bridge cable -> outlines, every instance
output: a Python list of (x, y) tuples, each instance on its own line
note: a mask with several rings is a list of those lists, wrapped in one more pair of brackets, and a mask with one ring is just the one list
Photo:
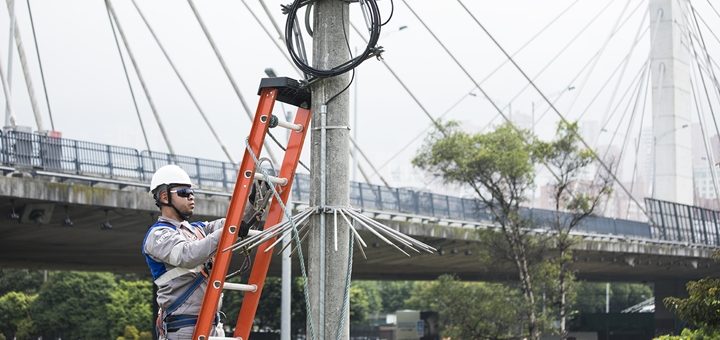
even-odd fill
[[(630, 191), (633, 192), (635, 184), (637, 180), (637, 172), (638, 168), (640, 151), (641, 139), (643, 135), (643, 129), (645, 116), (647, 112), (647, 104), (650, 91), (647, 89), (652, 87), (650, 85), (651, 79), (649, 71), (645, 81), (645, 94), (643, 98), (642, 106), (641, 110), (642, 114), (638, 130), (637, 138), (635, 144), (634, 158), (635, 160), (633, 167), (633, 171), (631, 176), (631, 180)], [(631, 205), (631, 201), (628, 201), (627, 203), (625, 219), (628, 219), (630, 211)]]
[(40, 74), (42, 83), (49, 116), (51, 127), (54, 132), (55, 129), (54, 121), (47, 91), (47, 88), (43, 68), (39, 49), (37, 39), (35, 27), (31, 7), (30, 0), (27, 0), (27, 4), (28, 10), (32, 31), (35, 48), (37, 56)]
[[(598, 49), (595, 53), (574, 76), (567, 84), (573, 84), (582, 76), (586, 69), (592, 65), (594, 61), (600, 58), (607, 46), (607, 43)], [(636, 6), (632, 13), (610, 34), (614, 36), (627, 22), (639, 7), (640, 6)], [(579, 97), (579, 93), (585, 88), (586, 82), (585, 80), (581, 85), (575, 86), (580, 88), (575, 96), (575, 100), (573, 101), (569, 110), (574, 106), (575, 102)], [(533, 123), (532, 129), (534, 129), (538, 122), (551, 110), (549, 106)], [(527, 84), (513, 96), (509, 102), (513, 102), (517, 98), (530, 86)], [(499, 116), (497, 115), (485, 125), (482, 130), (488, 129)], [(543, 71), (553, 63), (556, 58), (560, 56), (560, 52), (550, 59), (552, 60), (547, 65), (543, 67)], [(553, 103), (557, 102), (567, 91), (562, 91), (555, 99)], [(538, 73), (533, 79), (537, 78), (542, 74)], [(587, 79), (592, 71), (591, 69), (585, 79)], [(578, 120), (582, 118), (582, 113), (580, 117)], [(637, 45), (637, 41), (636, 43), (633, 47)], [(504, 107), (507, 108), (509, 104)]]
[[(151, 96), (138, 65), (127, 39), (110, 0), (105, 0), (106, 7), (112, 17), (113, 21), (117, 27), (117, 30), (124, 45), (145, 95), (152, 112), (171, 156), (172, 160), (177, 161), (175, 152), (170, 141), (167, 133), (160, 117)], [(153, 151), (147, 150), (151, 153)]]
[[(607, 46), (607, 43), (598, 49), (595, 53), (574, 76), (567, 84), (573, 84), (582, 76), (586, 69), (592, 65), (594, 61), (600, 58)], [(632, 13), (610, 34), (614, 36), (629, 20), (629, 19), (640, 6), (636, 6)], [(530, 86), (527, 83), (523, 88), (514, 95), (509, 102), (513, 102), (517, 98)], [(537, 124), (550, 110), (549, 106), (533, 123), (533, 130)], [(481, 130), (485, 130), (490, 127), (499, 115), (495, 115)], [(558, 52), (547, 65), (543, 67), (543, 70), (549, 67), (560, 54)], [(553, 103), (557, 102), (567, 91), (562, 91), (555, 99)], [(579, 88), (578, 93), (582, 91), (585, 87), (586, 81), (582, 85), (578, 85)], [(575, 102), (579, 96), (579, 93), (571, 105), (571, 109)], [(541, 74), (537, 73), (533, 79), (538, 78)], [(593, 71), (589, 71), (585, 79), (589, 78), (589, 74)], [(633, 49), (638, 43), (637, 40), (633, 46)], [(582, 112), (579, 119), (582, 119)], [(507, 108), (508, 104), (504, 107)]]
[(40, 110), (38, 106), (31, 74), (30, 74), (25, 51), (18, 24), (16, 20), (15, 12), (13, 8), (11, 8), (11, 1), (6, 1), (7, 5), (10, 16), (11, 16), (12, 32), (14, 36), (15, 44), (18, 51), (18, 55), (23, 73), (26, 87), (38, 131), (45, 131)]
[(236, 163), (225, 145), (222, 141), (203, 109), (201, 107), (196, 98), (174, 63), (152, 27), (142, 11), (137, 4), (136, 0), (132, 0), (132, 3), (157, 45), (159, 47), (168, 63), (171, 67), (199, 113), (218, 144), (230, 162), (234, 164)]
[[(705, 134), (704, 120), (700, 111), (701, 108), (698, 102), (696, 90), (693, 82), (691, 81), (691, 87), (693, 94), (693, 98), (701, 127), (701, 131), (703, 135), (703, 142), (706, 152), (706, 156), (716, 196), (716, 201), (720, 208), (720, 189), (718, 186), (718, 178), (715, 169), (715, 161), (713, 155), (709, 149), (709, 140)], [(715, 125), (716, 131), (720, 135), (718, 131), (718, 127), (710, 96), (707, 89), (700, 65), (700, 59), (695, 51), (695, 47), (693, 41), (693, 29), (689, 24), (687, 27), (687, 33), (694, 56), (694, 62), (697, 66), (697, 70), (702, 80), (703, 86), (711, 116)], [(690, 8), (698, 35), (699, 35), (702, 48), (707, 59), (707, 67), (711, 76), (714, 81), (719, 95), (720, 93), (720, 87), (718, 87), (718, 81), (712, 66), (711, 61), (697, 18), (695, 9), (690, 2), (687, 6)], [(686, 20), (689, 21), (689, 14), (686, 12)], [(694, 81), (697, 82), (697, 77)]]
[(710, 1), (711, 0), (706, 0), (707, 2), (718, 17), (720, 20), (720, 12), (718, 12), (718, 11)]
[[(461, 0), (457, 0), (476, 23), (488, 36), (511, 62), (524, 77), (529, 81), (532, 86), (545, 101), (549, 104), (552, 109), (564, 123), (569, 124), (569, 123), (562, 113), (560, 113), (554, 105), (537, 86), (532, 80), (499, 43), (494, 37), (479, 21), (468, 9)], [(625, 186), (616, 175), (612, 173), (610, 167), (602, 160), (597, 158), (597, 154), (582, 137), (578, 133), (574, 133), (578, 139), (596, 159), (601, 166), (605, 169), (617, 184), (638, 206), (648, 218), (651, 218), (645, 209), (631, 194)], [(403, 2), (407, 4), (406, 0), (402, 0)]]
[(713, 30), (710, 26), (700, 14), (696, 12), (697, 17), (701, 20), (707, 29), (715, 39), (719, 44), (720, 42), (720, 38)]
[[(694, 21), (701, 44), (704, 55), (707, 59), (707, 68), (709, 71), (709, 75), (713, 81), (718, 92), (718, 99), (720, 99), (720, 84), (718, 83), (718, 79), (713, 68), (710, 56), (698, 22), (695, 9), (692, 4), (688, 3), (692, 12), (693, 17)], [(708, 95), (708, 101), (710, 101)], [(692, 29), (690, 27), (690, 32)], [(712, 112), (712, 105), (711, 110)]]
[(718, 187), (718, 179), (717, 174), (715, 170), (715, 160), (713, 154), (710, 149), (709, 143), (710, 137), (709, 139), (706, 133), (705, 121), (704, 116), (701, 111), (702, 109), (698, 102), (696, 90), (694, 83), (698, 80), (695, 78), (693, 83), (692, 79), (690, 83), (693, 96), (693, 102), (695, 105), (696, 110), (701, 129), (706, 158), (708, 164), (708, 168), (713, 182), (713, 187), (715, 191), (718, 207), (720, 207), (720, 190)]
[(13, 110), (12, 109), (12, 98), (9, 85), (5, 76), (4, 67), (3, 69), (1, 57), (0, 59), (0, 75), (4, 97), (6, 104), (6, 109), (8, 113), (9, 122), (8, 122), (11, 127), (16, 128), (16, 118)]
[[(293, 67), (297, 74), (304, 77), (304, 75), (291, 60), (289, 55), (287, 54), (287, 50), (281, 46), (262, 22), (257, 15), (247, 3), (246, 0), (241, 0), (242, 3), (257, 23), (273, 43), (276, 48), (280, 51), (283, 56)], [(279, 30), (276, 23), (273, 21), (273, 25)], [(282, 35), (280, 37), (281, 41), (285, 41)], [(263, 2), (260, 1), (264, 8), (266, 8)], [(272, 18), (269, 13), (268, 16)]]
[[(643, 106), (646, 100), (648, 91), (646, 85), (649, 78), (650, 72), (647, 72), (648, 67), (645, 67), (640, 80), (638, 83), (635, 98), (628, 101), (628, 106), (625, 110), (630, 109), (630, 104), (632, 101), (632, 107), (630, 116), (627, 123), (627, 127), (620, 149), (620, 153), (617, 160), (617, 165), (615, 168), (615, 175), (619, 174), (623, 163), (623, 158), (626, 154), (627, 145), (637, 113), (637, 109), (641, 96), (643, 99)], [(609, 204), (606, 199), (603, 211), (603, 215), (606, 215), (606, 210)], [(623, 120), (622, 117), (619, 121), (615, 133), (619, 130)], [(630, 192), (632, 195), (632, 188), (634, 184), (634, 180), (631, 180)], [(600, 171), (596, 172), (595, 178), (600, 178)], [(642, 118), (644, 118), (644, 111), (642, 111)], [(623, 118), (628, 115), (626, 113)], [(643, 128), (641, 124), (639, 128)], [(612, 141), (609, 145), (613, 145)], [(609, 152), (610, 148), (605, 152)]]
[[(648, 56), (645, 62), (641, 66), (636, 74), (622, 93), (623, 94), (618, 101), (613, 110), (611, 110), (609, 116), (607, 113), (601, 122), (602, 126), (601, 130), (605, 130), (610, 123), (628, 94), (631, 93), (628, 91), (632, 88), (636, 81), (641, 81), (640, 77), (645, 74), (646, 68), (650, 67), (650, 56)], [(614, 76), (617, 71), (624, 61), (622, 61), (616, 68), (613, 72), (603, 84), (599, 92), (603, 90), (607, 86)], [(597, 98), (599, 95), (598, 93), (591, 101), (590, 105), (587, 105), (584, 110), (589, 110), (590, 106)], [(630, 51), (625, 57), (629, 57), (633, 51)], [(639, 37), (640, 38), (644, 36), (644, 34)], [(647, 33), (647, 30), (643, 31)], [(597, 144), (600, 141), (596, 141)]]
[[(436, 120), (417, 99), (417, 98), (384, 60), (381, 60), (386, 68), (395, 78), (431, 121), (431, 125), (423, 130), (392, 156), (385, 161), (378, 169), (382, 169), (402, 153), (418, 139), (426, 134), (426, 133), (432, 126), (439, 127)], [(545, 25), (529, 39), (522, 44), (512, 55), (516, 55), (525, 49), (531, 43), (543, 33), (572, 8), (580, 0), (576, 0), (563, 10), (549, 22)], [(444, 117), (472, 93), (477, 87), (473, 86), (461, 97), (452, 105), (436, 118), (440, 119)], [(483, 84), (506, 64), (508, 61), (504, 60), (479, 82)], [(362, 38), (365, 38), (353, 24), (354, 31)]]
[[(533, 80), (538, 79), (555, 62), (555, 60), (565, 53), (585, 32), (609, 7), (614, 2), (611, 1), (604, 7), (573, 36), (553, 57), (549, 58), (549, 61), (534, 75)], [(527, 88), (530, 87), (530, 84), (526, 84), (507, 102), (510, 103), (514, 101), (524, 93)], [(602, 46), (594, 56), (590, 58), (583, 70), (591, 63), (595, 60), (597, 60), (604, 50), (606, 46)], [(496, 114), (483, 128), (483, 130), (488, 129), (499, 116)], [(511, 105), (508, 104), (503, 107), (503, 111)], [(573, 82), (577, 79), (582, 72), (580, 72)], [(533, 129), (536, 123), (533, 122)], [(511, 60), (507, 59), (505, 60), (508, 62)]]
[[(567, 111), (571, 111), (577, 102), (581, 94), (586, 87), (588, 81), (595, 68), (605, 51), (611, 40), (625, 25), (640, 6), (640, 2), (622, 23), (618, 20), (603, 44), (574, 77), (568, 84), (574, 84), (585, 72), (589, 67), (584, 79), (575, 87), (579, 88)], [(533, 123), (533, 129), (545, 116), (551, 109), (549, 105)], [(631, 51), (625, 56), (626, 61), (638, 43), (637, 39), (632, 47)], [(581, 110), (581, 115), (576, 119), (581, 120), (583, 116), (587, 111), (587, 107), (585, 110)], [(566, 92), (562, 92), (553, 102), (554, 103)], [(522, 92), (531, 85), (528, 83), (523, 87)], [(596, 99), (599, 94), (599, 90), (591, 102), (591, 103)], [(519, 93), (510, 101), (514, 101), (521, 94)], [(623, 13), (618, 18), (622, 18), (627, 6), (623, 9)], [(583, 31), (589, 27), (589, 24), (583, 27)], [(532, 80), (536, 80), (540, 74), (537, 74)], [(612, 74), (604, 86), (612, 79)], [(597, 16), (592, 19), (590, 23), (598, 18)], [(573, 39), (580, 37), (577, 34)], [(559, 54), (550, 60), (556, 59)], [(617, 71), (617, 67), (613, 74)], [(606, 6), (603, 11), (608, 7)]]
[[(151, 152), (151, 149), (144, 124), (141, 116), (136, 97), (129, 75), (124, 57), (118, 39), (114, 24), (111, 16), (109, 10), (105, 9), (107, 13), (109, 22), (120, 59), (128, 86), (135, 110), (138, 119), (145, 143), (148, 152)], [(151, 159), (153, 163), (153, 168), (156, 168), (155, 162), (155, 158), (151, 156)]]
[[(638, 72), (625, 89), (622, 96), (615, 106), (611, 113), (601, 127), (600, 132), (609, 132), (608, 127), (611, 123), (616, 113), (621, 112), (621, 116), (618, 120), (617, 124), (613, 130), (613, 133), (609, 142), (608, 145), (613, 145), (618, 132), (625, 116), (629, 109), (630, 104), (636, 95), (636, 90), (638, 90), (646, 77), (648, 75), (647, 70), (650, 66), (649, 60), (644, 63)], [(603, 153), (602, 158), (606, 158), (609, 152), (609, 148)], [(623, 103), (625, 103), (624, 109), (619, 110)], [(627, 103), (624, 102), (627, 96)], [(597, 142), (599, 144), (599, 136)]]
[[(637, 30), (634, 38), (634, 42), (630, 50), (630, 52), (627, 56), (618, 77), (611, 96), (607, 103), (606, 107), (604, 111), (606, 116), (613, 102), (617, 95), (620, 85), (622, 79), (629, 64), (630, 59), (629, 56), (634, 50), (638, 43), (640, 39), (641, 34), (645, 35), (642, 29), (645, 19), (648, 15), (644, 15)], [(576, 96), (572, 104), (569, 108), (568, 111), (572, 110), (579, 97), (580, 96)], [(582, 119), (582, 116), (587, 113), (589, 107), (582, 111), (579, 119)], [(585, 80), (586, 82), (589, 77), (589, 73)], [(638, 1), (638, 7), (642, 3)]]
[(706, 84), (705, 78), (701, 69), (699, 60), (700, 60), (691, 35), (689, 35), (689, 40), (691, 51), (695, 60), (695, 64), (697, 65), (698, 76), (699, 74), (701, 82), (702, 83), (704, 92), (707, 99), (711, 117), (712, 117), (715, 128), (717, 134), (720, 135), (720, 129), (718, 125), (717, 119), (715, 115), (710, 97)]
[[(411, 146), (420, 138), (427, 135), (428, 131), (433, 128), (433, 124), (429, 124), (428, 126), (421, 131), (416, 135), (395, 153), (384, 162), (380, 165), (379, 169), (382, 169), (404, 152)], [(436, 119), (442, 119), (447, 115), (456, 107), (462, 102), (475, 93), (469, 92), (460, 98), (441, 114)]]
[[(455, 63), (476, 86), (486, 99), (505, 120), (514, 131), (520, 133), (520, 129), (515, 125), (497, 104), (480, 85), (464, 66), (459, 61), (455, 56), (429, 27), (407, 2), (406, 0), (402, 0), (402, 1), (415, 17), (442, 48)], [(554, 178), (559, 180), (559, 176), (551, 169), (547, 163), (543, 161), (543, 163)], [(469, 183), (478, 193), (479, 190), (473, 181)], [(529, 142), (523, 139), (523, 143), (528, 144)]]
[[(505, 119), (509, 126), (511, 128), (518, 133), (520, 133), (519, 129), (499, 107), (497, 104), (480, 85), (476, 80), (455, 56), (419, 16), (407, 2), (406, 0), (402, 0), (408, 9), (412, 12), (415, 17), (425, 28), (428, 32), (443, 49), (470, 80), (476, 85), (478, 89), (499, 114)], [(541, 161), (548, 171), (555, 179), (560, 180), (560, 178), (545, 161)], [(466, 182), (482, 197), (481, 191), (475, 182), (471, 181)], [(522, 139), (522, 143), (529, 144), (529, 141)], [(644, 214), (650, 219), (652, 218), (646, 213)], [(569, 193), (575, 197), (574, 193)], [(605, 163), (600, 162), (601, 166)], [(646, 211), (641, 207), (644, 213)], [(512, 58), (510, 62), (514, 62)], [(620, 181), (615, 178), (616, 181)]]
[[(505, 120), (514, 131), (519, 132), (518, 128), (500, 108), (497, 104), (480, 85), (477, 81), (439, 38), (419, 16), (407, 2), (406, 0), (402, 0), (402, 1), (415, 17), (455, 63), (476, 86), (486, 99)], [(559, 176), (553, 171), (547, 163), (543, 161), (542, 163), (546, 166), (547, 170), (553, 175), (553, 177), (559, 180)], [(479, 190), (473, 181), (468, 183), (473, 186), (474, 190), (479, 193)], [(529, 142), (523, 139), (524, 143), (528, 144)]]
[[(222, 68), (242, 106), (249, 120), (252, 121), (254, 117), (252, 112), (240, 90), (225, 61), (220, 52), (195, 5), (193, 0), (187, 0), (190, 7), (204, 34)], [(274, 164), (279, 164), (268, 142), (263, 140), (265, 147), (264, 149)]]

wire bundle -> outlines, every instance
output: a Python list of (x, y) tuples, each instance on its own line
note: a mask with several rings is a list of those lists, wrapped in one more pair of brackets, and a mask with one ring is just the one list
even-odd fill
[[(326, 78), (336, 76), (352, 70), (362, 63), (365, 60), (373, 56), (379, 56), (383, 49), (377, 45), (380, 35), (382, 23), (379, 9), (375, 0), (359, 0), (370, 33), (370, 37), (364, 51), (360, 54), (341, 64), (330, 69), (318, 69), (309, 65), (304, 55), (304, 46), (298, 46), (302, 49), (299, 54), (292, 38), (296, 28), (298, 10), (304, 6), (308, 6), (307, 10), (308, 14), (314, 2), (313, 0), (295, 0), (290, 6), (284, 6), (284, 11), (287, 15), (285, 30), (286, 46), (292, 60), (299, 69), (305, 73), (320, 78)], [(313, 35), (309, 28), (309, 24), (306, 22), (306, 29), (308, 29), (308, 34)], [(300, 39), (297, 44), (302, 44)], [(306, 20), (310, 18), (306, 15)]]

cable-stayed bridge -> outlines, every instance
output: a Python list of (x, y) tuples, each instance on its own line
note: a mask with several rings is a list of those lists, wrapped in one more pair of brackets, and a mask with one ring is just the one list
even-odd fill
[[(157, 211), (147, 190), (147, 183), (156, 167), (175, 162), (188, 172), (201, 191), (196, 215), (210, 219), (224, 216), (237, 173), (236, 166), (230, 163), (192, 157), (166, 154), (27, 133), (13, 132), (0, 135), (3, 178), (0, 192), (3, 221), (0, 225), (4, 235), (0, 242), (0, 261), (4, 265), (130, 271), (144, 273), (146, 269), (138, 248), (146, 229), (156, 218)], [(574, 232), (581, 241), (577, 246), (576, 264), (581, 278), (604, 280), (626, 280), (643, 281), (699, 278), (719, 269), (710, 259), (712, 252), (720, 249), (720, 214), (709, 210), (654, 200), (647, 200), (654, 222), (636, 221), (592, 216)], [(395, 228), (428, 242), (439, 250), (439, 255), (419, 255), (411, 260), (379, 242), (370, 242), (368, 261), (358, 260), (357, 277), (383, 279), (427, 279), (446, 273), (456, 273), (468, 279), (512, 279), (513, 273), (506, 268), (490, 268), (477, 263), (478, 229), (494, 229), (493, 218), (474, 199), (351, 182), (351, 202), (354, 207), (383, 220)], [(298, 174), (292, 195), (295, 206), (307, 205), (310, 188), (308, 175)], [(542, 235), (548, 233), (548, 220), (554, 216), (551, 210), (525, 209), (537, 222), (532, 232)]]

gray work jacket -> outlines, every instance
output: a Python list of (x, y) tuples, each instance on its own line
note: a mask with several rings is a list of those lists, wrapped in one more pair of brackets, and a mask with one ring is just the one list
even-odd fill
[[(215, 252), (223, 229), (225, 218), (209, 222), (198, 222), (190, 223), (186, 221), (181, 222), (160, 216), (157, 221), (172, 224), (176, 229), (166, 226), (155, 226), (148, 232), (143, 247), (144, 253), (152, 259), (165, 265), (166, 271), (154, 281), (158, 286), (157, 301), (159, 306), (165, 309), (187, 290), (203, 268), (204, 264), (210, 260)], [(207, 281), (204, 281), (177, 310), (172, 313), (176, 315), (183, 314), (198, 315), (201, 307)]]

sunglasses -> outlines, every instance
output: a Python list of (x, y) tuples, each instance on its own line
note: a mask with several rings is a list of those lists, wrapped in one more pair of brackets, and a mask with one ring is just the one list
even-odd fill
[(176, 193), (179, 197), (187, 198), (191, 195), (194, 195), (194, 190), (190, 188), (180, 188), (182, 189), (173, 190), (169, 191), (172, 193)]

